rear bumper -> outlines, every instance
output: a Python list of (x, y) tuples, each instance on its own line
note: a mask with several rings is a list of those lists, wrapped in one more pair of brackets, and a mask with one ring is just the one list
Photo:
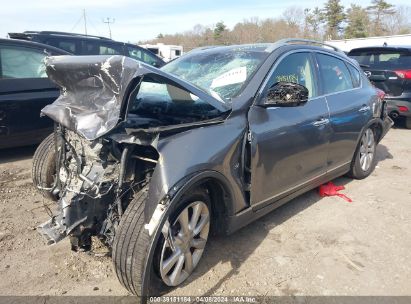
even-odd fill
[[(399, 116), (410, 117), (411, 117), (411, 96), (406, 96), (405, 99), (403, 95), (401, 98), (397, 98), (387, 97), (386, 95), (385, 99), (387, 103), (387, 110), (389, 115), (395, 118)], [(404, 111), (406, 107), (407, 111)]]

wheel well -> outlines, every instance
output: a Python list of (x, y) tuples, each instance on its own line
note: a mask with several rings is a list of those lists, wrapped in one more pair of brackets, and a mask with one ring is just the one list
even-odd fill
[(232, 197), (229, 191), (225, 185), (220, 181), (216, 179), (210, 178), (200, 182), (199, 186), (205, 188), (210, 197), (211, 204), (212, 218), (211, 218), (213, 229), (214, 234), (221, 234), (225, 232), (226, 224), (227, 223), (226, 219), (230, 212), (232, 204)]
[(381, 124), (380, 124), (376, 122), (374, 122), (371, 126), (370, 124), (370, 128), (373, 130), (376, 137), (376, 141), (379, 142), (381, 138), (382, 132), (382, 128)]

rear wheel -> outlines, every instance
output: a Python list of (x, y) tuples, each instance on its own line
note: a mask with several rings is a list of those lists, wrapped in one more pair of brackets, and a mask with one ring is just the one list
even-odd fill
[(357, 179), (362, 179), (370, 175), (374, 169), (376, 164), (376, 143), (375, 134), (373, 129), (369, 128), (365, 130), (362, 136), (356, 151), (351, 165), (351, 169), (349, 173), (350, 176)]
[(407, 129), (411, 129), (411, 117), (406, 117), (405, 124), (405, 125)]
[(33, 157), (32, 172), (32, 180), (34, 185), (43, 196), (54, 201), (58, 199), (57, 195), (53, 194), (50, 190), (54, 185), (56, 170), (56, 158), (55, 145), (54, 134), (49, 134), (40, 144), (36, 150)]
[[(210, 204), (209, 197), (205, 190), (201, 188), (186, 194), (173, 208), (168, 224), (161, 227), (162, 234), (154, 246), (155, 250), (152, 265), (148, 265), (151, 277), (157, 282), (154, 287), (160, 293), (171, 287), (177, 286), (186, 280), (191, 274), (199, 263), (208, 239), (210, 227)], [(150, 242), (150, 238), (144, 226), (144, 207), (148, 191), (144, 189), (137, 194), (128, 207), (122, 218), (116, 234), (113, 249), (113, 261), (117, 276), (124, 287), (134, 294), (141, 295), (142, 280)]]

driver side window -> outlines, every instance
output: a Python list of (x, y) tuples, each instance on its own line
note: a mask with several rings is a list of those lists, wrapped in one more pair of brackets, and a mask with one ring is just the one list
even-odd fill
[(310, 58), (310, 53), (294, 53), (289, 55), (283, 59), (281, 61), (277, 66), (271, 76), (267, 87), (270, 88), (278, 82), (287, 82), (296, 83), (304, 86), (308, 89), (309, 93), (309, 98), (317, 96), (316, 81), (312, 64)]

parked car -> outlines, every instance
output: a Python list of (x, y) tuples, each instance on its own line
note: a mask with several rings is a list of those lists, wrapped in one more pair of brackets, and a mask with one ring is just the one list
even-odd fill
[(405, 117), (406, 127), (411, 129), (411, 47), (402, 47), (387, 46), (383, 47), (370, 47), (356, 48), (350, 51), (348, 55), (358, 61), (371, 82), (378, 88), (382, 90), (386, 93), (385, 98), (387, 102), (389, 114), (394, 119), (400, 116)]
[(11, 147), (29, 145), (39, 143), (47, 136), (52, 133), (53, 127), (53, 121), (46, 117), (40, 119), (40, 111), (48, 104), (52, 103), (60, 94), (58, 87), (48, 79), (43, 61), (46, 56), (51, 55), (55, 56), (70, 54), (67, 52), (47, 45), (26, 41), (7, 39), (0, 39), (0, 149)]
[(26, 31), (22, 33), (9, 33), (9, 38), (28, 40), (50, 45), (59, 48), (76, 55), (123, 55), (146, 63), (156, 67), (162, 67), (165, 63), (162, 59), (151, 52), (143, 48), (133, 44), (120, 42), (107, 38), (98, 36), (86, 35), (72, 33), (51, 31)]
[[(341, 52), (325, 48), (320, 42), (291, 39), (275, 43), (212, 47), (192, 51), (159, 69), (122, 57), (79, 57), (49, 58), (47, 65), (48, 76), (63, 88), (64, 94), (41, 111), (57, 123), (55, 135), (36, 152), (35, 159), (40, 160), (50, 153), (54, 155), (58, 173), (52, 184), (38, 185), (59, 196), (59, 213), (38, 228), (51, 244), (69, 235), (73, 249), (90, 249), (92, 235), (98, 235), (111, 249), (116, 274), (125, 288), (136, 295), (157, 295), (185, 281), (194, 271), (202, 256), (211, 232), (229, 234), (266, 214), (295, 197), (328, 181), (345, 174), (361, 180), (371, 174), (376, 164), (376, 147), (393, 123), (383, 110), (383, 102), (358, 65)], [(32, 170), (46, 174), (48, 167), (39, 165)], [(104, 82), (104, 86), (94, 86), (95, 82)]]

